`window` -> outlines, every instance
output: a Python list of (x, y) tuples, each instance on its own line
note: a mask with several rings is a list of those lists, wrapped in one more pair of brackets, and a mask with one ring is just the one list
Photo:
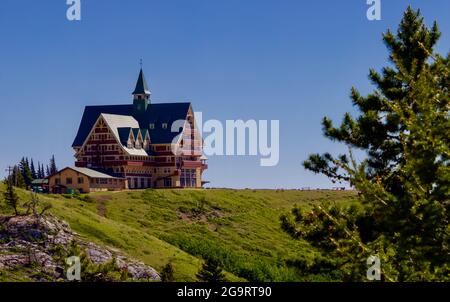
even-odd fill
[(181, 174), (180, 182), (182, 187), (196, 187), (196, 170), (194, 169), (182, 169)]
[(149, 125), (149, 129), (155, 129), (155, 124), (154, 123), (150, 123)]
[(163, 129), (167, 129), (168, 125), (167, 123), (162, 123), (162, 127)]
[(60, 178), (55, 178), (55, 185), (59, 185), (60, 183)]
[(84, 182), (84, 178), (82, 177), (78, 177), (78, 184), (83, 184)]
[(165, 178), (164, 181), (164, 187), (172, 187), (172, 182), (171, 178)]
[(66, 177), (66, 184), (72, 184), (72, 178), (68, 177), (67, 179)]

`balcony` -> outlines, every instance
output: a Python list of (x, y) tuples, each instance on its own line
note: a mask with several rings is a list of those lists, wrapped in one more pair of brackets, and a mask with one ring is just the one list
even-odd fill
[(183, 160), (182, 163), (182, 167), (185, 168), (195, 168), (202, 167), (203, 163), (201, 161), (187, 160)]

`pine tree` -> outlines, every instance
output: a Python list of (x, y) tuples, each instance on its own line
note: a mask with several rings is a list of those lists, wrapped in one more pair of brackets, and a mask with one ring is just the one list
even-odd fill
[(222, 266), (219, 261), (210, 258), (206, 260), (206, 261), (202, 266), (200, 270), (196, 275), (196, 276), (200, 281), (209, 282), (225, 282), (227, 281), (223, 272), (223, 270)]
[(45, 172), (44, 166), (42, 163), (40, 166), (40, 172), (39, 176), (40, 174), (39, 178), (41, 179), (44, 179), (46, 177)]
[(39, 160), (37, 164), (37, 169), (36, 173), (37, 175), (37, 179), (42, 179), (41, 174), (41, 168)]
[(14, 211), (16, 216), (19, 214), (17, 209), (19, 201), (18, 197), (14, 189), (13, 184), (12, 178), (10, 177), (7, 182), (7, 187), (5, 192), (3, 193), (5, 202), (7, 206), (11, 207)]
[[(409, 7), (405, 13), (396, 34), (389, 31), (382, 36), (390, 54), (391, 66), (383, 68), (381, 75), (374, 70), (370, 70), (370, 79), (376, 87), (375, 92), (364, 97), (353, 87), (351, 94), (352, 103), (362, 112), (356, 119), (347, 113), (339, 127), (334, 127), (330, 119), (324, 117), (323, 126), (325, 136), (334, 141), (342, 142), (351, 149), (349, 153), (335, 157), (328, 153), (311, 155), (304, 165), (306, 169), (326, 175), (334, 181), (347, 181), (359, 191), (359, 204), (345, 207), (333, 205), (317, 205), (311, 210), (293, 209), (292, 216), (286, 215), (281, 218), (283, 229), (293, 237), (305, 239), (322, 251), (322, 267), (325, 259), (328, 269), (345, 273), (344, 278), (351, 280), (366, 280), (366, 258), (371, 255), (378, 255), (381, 260), (384, 280), (414, 281), (421, 280), (450, 280), (450, 235), (448, 229), (450, 218), (450, 142), (449, 53), (446, 58), (434, 53), (434, 47), (441, 34), (436, 23), (430, 28), (426, 27), (419, 11), (415, 11)], [(357, 163), (352, 154), (352, 149), (365, 150), (367, 157), (361, 163)]]
[(33, 180), (37, 179), (38, 178), (38, 174), (35, 168), (34, 164), (33, 159), (31, 159), (30, 166), (30, 168)]
[(46, 167), (46, 175), (47, 177), (51, 175), (52, 175), (52, 172), (51, 174), (50, 169), (48, 165)]
[(21, 162), (20, 160), (19, 168), (23, 178), (25, 182), (25, 187), (28, 189), (31, 185), (31, 183), (33, 179), (31, 170), (28, 163), (28, 160), (24, 158), (22, 158)]
[(163, 267), (160, 273), (160, 277), (162, 282), (173, 282), (174, 280), (174, 272), (172, 264), (169, 262)]
[(50, 160), (50, 175), (57, 173), (58, 170), (57, 169), (56, 163), (54, 155), (53, 154)]
[(25, 189), (26, 188), (26, 184), (22, 174), (18, 166), (17, 165), (13, 167), (13, 171), (11, 177), (12, 181), (14, 186)]

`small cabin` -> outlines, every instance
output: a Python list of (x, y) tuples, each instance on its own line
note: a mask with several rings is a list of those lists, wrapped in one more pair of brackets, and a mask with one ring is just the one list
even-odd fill
[(59, 171), (48, 177), (49, 193), (60, 194), (77, 192), (82, 193), (87, 193), (99, 191), (115, 191), (128, 189), (127, 178), (116, 177), (111, 175), (87, 168), (77, 167), (67, 167)]

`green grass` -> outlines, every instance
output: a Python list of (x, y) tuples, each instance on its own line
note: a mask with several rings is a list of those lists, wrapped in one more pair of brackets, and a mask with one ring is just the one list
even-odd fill
[[(241, 280), (260, 281), (298, 281), (303, 280), (295, 269), (286, 265), (286, 259), (309, 259), (316, 251), (305, 242), (293, 240), (280, 229), (279, 216), (291, 210), (294, 205), (306, 205), (326, 200), (340, 202), (347, 201), (356, 197), (353, 192), (315, 191), (236, 190), (228, 189), (200, 190), (183, 190), (156, 190), (92, 193), (86, 201), (75, 198), (68, 198), (57, 195), (41, 195), (41, 199), (52, 203), (53, 207), (50, 211), (68, 222), (75, 231), (88, 240), (119, 249), (126, 254), (160, 270), (168, 261), (173, 263), (176, 281), (194, 281), (203, 259), (210, 257), (218, 258), (224, 263), (228, 278), (233, 281)], [(27, 199), (27, 193), (19, 190), (20, 198)], [(0, 211), (6, 211), (5, 206), (0, 206)]]
[(28, 276), (34, 272), (32, 272), (28, 270), (20, 269), (22, 270), (16, 270), (12, 271), (6, 270), (0, 270), (0, 282), (29, 282), (33, 280)]

